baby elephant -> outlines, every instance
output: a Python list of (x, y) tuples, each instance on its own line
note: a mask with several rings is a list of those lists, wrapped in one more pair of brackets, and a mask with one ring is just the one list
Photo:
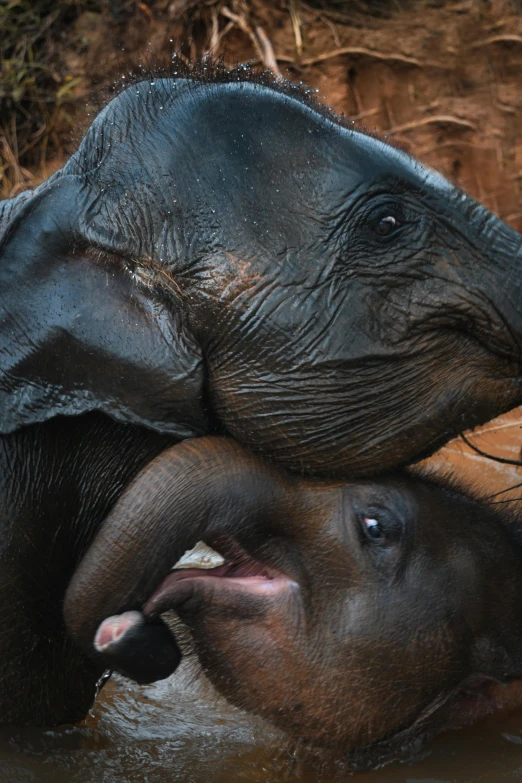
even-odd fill
[[(309, 742), (339, 746), (361, 764), (377, 764), (415, 740), (431, 736), (452, 721), (460, 708), (477, 715), (484, 712), (492, 683), (522, 679), (522, 556), (516, 533), (495, 511), (447, 486), (404, 474), (354, 483), (332, 483), (283, 474), (226, 438), (204, 438), (183, 442), (163, 452), (137, 476), (113, 509), (71, 581), (64, 604), (67, 626), (85, 653), (143, 683), (165, 677), (176, 668), (180, 657), (175, 641), (158, 615), (173, 608), (191, 631), (202, 666), (219, 691), (233, 703), (261, 715), (297, 737)], [(171, 568), (181, 555), (201, 539), (225, 556), (225, 564), (209, 570)]]

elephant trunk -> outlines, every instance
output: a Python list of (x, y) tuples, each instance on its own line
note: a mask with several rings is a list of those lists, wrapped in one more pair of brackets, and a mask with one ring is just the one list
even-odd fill
[(273, 469), (228, 439), (212, 437), (185, 441), (161, 453), (131, 483), (109, 514), (70, 582), (64, 601), (64, 616), (68, 630), (87, 655), (96, 655), (93, 644), (98, 627), (105, 618), (141, 608), (157, 588), (179, 558), (199, 540), (221, 534), (251, 539), (257, 532), (273, 528), (276, 516), (273, 509), (284, 509), (285, 484)]

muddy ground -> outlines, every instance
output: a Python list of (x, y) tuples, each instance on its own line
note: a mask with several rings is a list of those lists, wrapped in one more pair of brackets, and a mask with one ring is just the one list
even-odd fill
[[(18, 43), (5, 50), (0, 111), (2, 162), (0, 188), (3, 195), (12, 195), (34, 184), (57, 168), (76, 145), (96, 109), (134, 73), (169, 67), (173, 52), (190, 59), (210, 51), (230, 64), (248, 60), (316, 88), (322, 100), (433, 166), (516, 228), (522, 231), (522, 136), (519, 131), (522, 118), (522, 11), (519, 3), (498, 0), (461, 0), (453, 2), (417, 0), (319, 0), (310, 4), (296, 0), (134, 0), (75, 2), (20, 2), (20, 17), (6, 16), (8, 3), (0, 1), (0, 22)], [(454, 468), (483, 491), (498, 491), (522, 481), (522, 468), (487, 460), (456, 440), (431, 459), (437, 466)], [(518, 409), (468, 436), (474, 444), (500, 457), (520, 459), (522, 410)], [(6, 69), (20, 74), (31, 45), (34, 63), (40, 58), (45, 66), (27, 85), (20, 76), (16, 95)], [(497, 499), (521, 496), (520, 489)]]

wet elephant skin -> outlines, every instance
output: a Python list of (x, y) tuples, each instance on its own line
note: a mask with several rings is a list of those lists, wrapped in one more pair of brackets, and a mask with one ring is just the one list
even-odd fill
[(0, 640), (0, 724), (56, 725), (81, 719), (92, 704), (95, 682), (101, 672), (100, 667), (80, 653), (65, 629), (62, 607), (65, 590), (75, 568), (112, 505), (133, 476), (174, 439), (138, 427), (114, 422), (104, 415), (95, 413), (71, 418), (59, 417), (46, 423), (28, 426), (13, 434), (0, 437)]
[[(361, 767), (381, 763), (412, 742), (432, 736), (464, 714), (475, 719), (488, 711), (490, 685), (522, 679), (522, 539), (516, 529), (495, 511), (446, 484), (397, 473), (379, 479), (345, 483), (307, 480), (277, 471), (226, 438), (203, 438), (178, 444), (157, 457), (134, 480), (115, 505), (73, 577), (64, 603), (67, 626), (86, 656), (144, 682), (166, 676), (163, 666), (165, 638), (156, 650), (159, 614), (173, 608), (191, 630), (202, 667), (220, 692), (235, 704), (259, 714), (302, 741), (337, 747)], [(201, 538), (225, 555), (226, 563), (211, 570), (170, 570), (180, 555)], [(170, 641), (177, 662), (176, 641)]]
[(245, 69), (229, 73), (207, 67), (182, 76), (144, 81), (126, 89), (103, 109), (67, 165), (34, 191), (0, 205), (0, 431), (7, 433), (57, 415), (102, 410), (117, 420), (141, 424), (179, 439), (216, 431), (229, 433), (250, 449), (291, 469), (323, 477), (375, 474), (425, 456), (461, 430), (486, 420), (521, 402), (520, 371), (520, 235), (431, 170), (378, 139), (355, 130), (290, 83), (255, 76)]

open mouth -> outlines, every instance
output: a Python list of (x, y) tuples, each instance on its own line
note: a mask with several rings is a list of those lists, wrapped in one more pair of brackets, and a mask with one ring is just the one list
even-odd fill
[(242, 549), (237, 542), (230, 538), (220, 537), (212, 541), (212, 546), (199, 541), (194, 548), (183, 555), (147, 602), (145, 614), (158, 614), (169, 608), (174, 608), (184, 592), (184, 588), (194, 587), (206, 583), (214, 589), (230, 591), (246, 595), (269, 598), (279, 595), (282, 591), (297, 587), (297, 583), (281, 572), (261, 562)]

